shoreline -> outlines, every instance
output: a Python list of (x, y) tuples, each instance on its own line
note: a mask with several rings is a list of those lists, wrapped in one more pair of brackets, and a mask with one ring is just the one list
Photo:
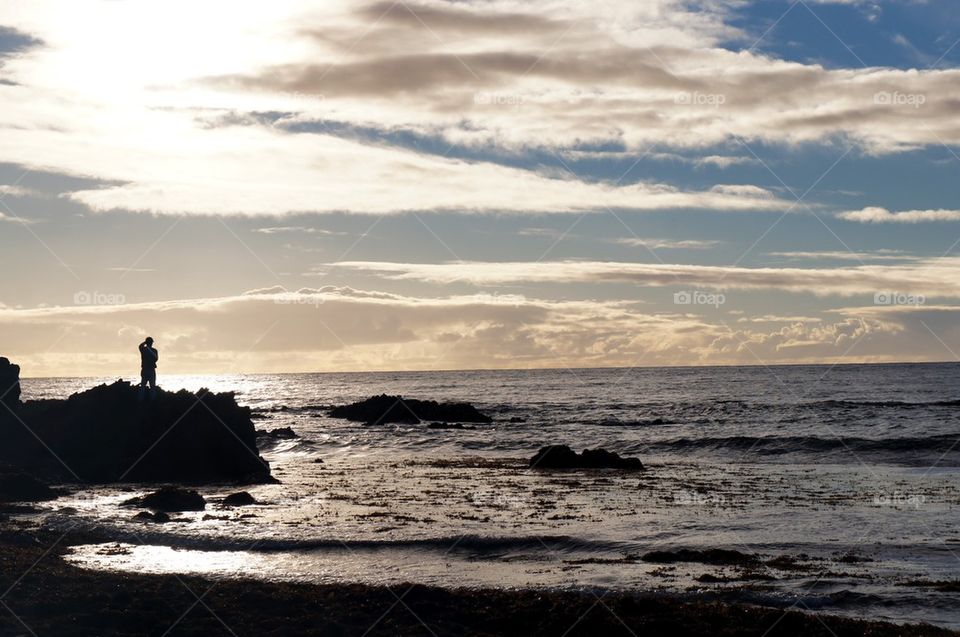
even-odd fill
[(529, 589), (469, 589), (415, 585), (387, 587), (352, 584), (314, 584), (172, 575), (148, 575), (83, 569), (66, 562), (62, 557), (71, 545), (83, 543), (85, 539), (12, 529), (8, 523), (0, 523), (0, 590), (8, 592), (0, 599), (0, 635), (145, 635), (257, 635), (322, 634), (343, 635), (655, 635), (753, 635), (892, 636), (943, 636), (960, 634), (929, 625), (905, 625), (854, 619), (833, 615), (712, 601), (691, 601), (634, 593), (547, 592)]

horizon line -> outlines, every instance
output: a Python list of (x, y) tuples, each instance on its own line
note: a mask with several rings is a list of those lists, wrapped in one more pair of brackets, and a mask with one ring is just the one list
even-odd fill
[[(625, 370), (638, 369), (694, 369), (717, 368), (754, 368), (870, 366), (921, 365), (939, 365), (960, 364), (959, 360), (935, 360), (929, 361), (820, 362), (816, 363), (721, 363), (694, 365), (651, 365), (570, 367), (566, 366), (517, 368), (469, 368), (417, 370), (413, 369), (348, 371), (232, 372), (171, 373), (160, 375), (169, 377), (186, 376), (273, 376), (359, 374), (413, 374), (436, 373), (567, 371)], [(51, 379), (103, 379), (114, 375), (64, 376), (33, 376), (21, 374), (20, 379), (42, 380)], [(125, 376), (119, 376), (116, 380), (125, 380)], [(129, 376), (136, 380), (136, 373)]]

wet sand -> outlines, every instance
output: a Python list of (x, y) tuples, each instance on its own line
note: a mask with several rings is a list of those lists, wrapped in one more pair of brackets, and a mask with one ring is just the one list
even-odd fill
[[(903, 626), (733, 604), (681, 601), (675, 599), (624, 594), (556, 593), (522, 590), (471, 590), (416, 586), (375, 587), (356, 585), (316, 585), (168, 575), (138, 575), (79, 569), (61, 559), (68, 548), (60, 535), (19, 530), (0, 522), (0, 635), (293, 635), (304, 634), (351, 635), (641, 635), (765, 636), (806, 635), (830, 637), (957, 634), (929, 626)], [(84, 540), (71, 534), (71, 544)]]

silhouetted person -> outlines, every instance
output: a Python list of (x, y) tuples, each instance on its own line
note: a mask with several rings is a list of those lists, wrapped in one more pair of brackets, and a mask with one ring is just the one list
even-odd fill
[(159, 357), (158, 352), (153, 346), (154, 341), (151, 337), (147, 337), (144, 342), (139, 345), (139, 349), (141, 357), (141, 378), (139, 399), (143, 400), (145, 396), (148, 384), (150, 388), (150, 396), (151, 400), (155, 398), (156, 394), (156, 368)]

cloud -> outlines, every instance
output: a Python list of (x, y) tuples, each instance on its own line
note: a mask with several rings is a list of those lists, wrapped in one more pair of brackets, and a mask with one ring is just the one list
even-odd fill
[(821, 317), (799, 316), (764, 315), (749, 317), (742, 317), (737, 319), (737, 323), (796, 323), (819, 322), (823, 320)]
[(893, 212), (881, 207), (869, 207), (861, 210), (839, 213), (837, 217), (850, 221), (865, 223), (907, 223), (911, 224), (933, 222), (956, 221), (960, 220), (960, 210), (949, 210), (945, 209), (933, 210), (913, 210)]
[(701, 166), (712, 166), (723, 169), (736, 165), (751, 164), (758, 163), (754, 157), (722, 155), (708, 155), (702, 157), (694, 158), (694, 163)]
[(326, 275), (332, 268), (370, 273), (390, 279), (420, 281), (437, 284), (463, 282), (485, 286), (542, 282), (557, 283), (631, 283), (642, 286), (700, 286), (714, 289), (771, 290), (827, 296), (846, 296), (894, 291), (930, 297), (960, 298), (960, 281), (956, 276), (960, 258), (945, 257), (894, 265), (861, 265), (844, 268), (757, 268), (676, 264), (580, 261), (531, 262), (466, 262), (434, 264), (348, 261), (318, 266), (316, 273)]
[[(928, 314), (849, 311), (831, 322), (794, 321), (790, 316), (761, 330), (731, 326), (680, 312), (642, 313), (633, 302), (549, 301), (516, 296), (477, 295), (425, 298), (346, 288), (327, 287), (293, 292), (272, 288), (238, 296), (121, 305), (22, 309), (0, 308), (0, 351), (23, 366), (25, 375), (97, 375), (134, 377), (138, 361), (134, 345), (147, 333), (153, 334), (162, 353), (161, 376), (172, 373), (559, 367), (805, 362), (816, 360), (943, 360), (943, 346), (930, 337), (919, 321), (935, 326), (944, 342), (958, 346), (957, 308), (942, 308), (940, 319)], [(903, 339), (904, 334), (922, 335), (925, 339)]]
[(767, 252), (769, 256), (781, 257), (793, 260), (836, 260), (864, 262), (869, 261), (901, 261), (917, 260), (917, 256), (907, 254), (899, 250), (881, 249), (867, 252), (845, 251), (779, 251)]
[[(696, 190), (647, 181), (619, 186), (496, 164), (497, 154), (590, 147), (704, 149), (732, 140), (768, 143), (832, 143), (844, 137), (873, 152), (889, 152), (960, 140), (954, 116), (960, 94), (958, 70), (828, 69), (720, 46), (745, 35), (728, 23), (731, 2), (699, 3), (695, 9), (683, 0), (595, 3), (490, 1), (481, 6), (428, 0), (412, 3), (334, 1), (310, 5), (279, 0), (269, 6), (171, 3), (165, 10), (116, 2), (82, 8), (41, 1), (0, 8), (0, 21), (45, 42), (10, 59), (4, 68), (17, 85), (0, 85), (0, 126), (5, 130), (0, 160), (113, 183), (75, 190), (69, 197), (99, 211), (116, 209), (165, 213), (273, 215), (294, 212), (356, 212), (369, 214), (437, 210), (465, 212), (579, 212), (612, 208), (630, 210), (783, 210), (785, 204), (762, 187), (746, 184), (704, 186)], [(322, 133), (292, 132), (307, 123), (419, 136), (487, 150), (492, 162), (470, 162)], [(721, 169), (748, 159), (708, 155), (691, 161)], [(178, 32), (175, 48), (162, 34)], [(211, 125), (210, 114), (229, 116)]]
[(620, 238), (615, 240), (616, 243), (633, 247), (644, 247), (652, 250), (663, 249), (706, 249), (717, 245), (723, 242), (715, 240), (678, 240), (645, 238)]
[[(949, 115), (959, 97), (956, 70), (838, 69), (778, 60), (760, 54), (732, 51), (716, 46), (724, 38), (739, 35), (724, 24), (724, 11), (685, 11), (687, 3), (658, 0), (632, 10), (623, 3), (587, 4), (530, 2), (519, 13), (515, 5), (485, 4), (482, 11), (438, 2), (380, 4), (340, 17), (341, 28), (351, 32), (367, 26), (356, 49), (332, 44), (328, 26), (318, 40), (320, 53), (310, 59), (252, 73), (210, 79), (215, 85), (240, 92), (259, 91), (266, 95), (310, 94), (324, 97), (324, 104), (312, 114), (319, 119), (371, 123), (371, 103), (390, 104), (386, 127), (438, 131), (451, 141), (504, 145), (562, 147), (585, 141), (623, 143), (631, 150), (651, 147), (702, 148), (735, 138), (774, 143), (825, 142), (844, 136), (874, 152), (891, 152), (958, 139)], [(724, 167), (741, 160), (715, 157), (702, 162)]]
[(342, 235), (346, 233), (332, 231), (318, 228), (302, 226), (273, 226), (271, 227), (263, 227), (252, 230), (252, 232), (269, 235), (278, 234), (303, 234), (328, 236)]
[(0, 58), (12, 55), (43, 44), (43, 42), (27, 33), (22, 32), (14, 28), (8, 26), (0, 25)]
[[(491, 163), (462, 161), (354, 141), (323, 134), (291, 134), (275, 128), (251, 126), (204, 129), (184, 121), (179, 113), (147, 110), (132, 120), (96, 117), (67, 134), (58, 130), (21, 127), (6, 131), (0, 160), (16, 161), (28, 166), (45, 166), (76, 173), (96, 174), (113, 183), (73, 191), (67, 196), (98, 211), (121, 210), (167, 213), (270, 215), (303, 212), (351, 212), (369, 214), (390, 214), (414, 211), (572, 213), (613, 209), (648, 210), (679, 209), (754, 210), (783, 210), (788, 204), (767, 190), (747, 185), (718, 185), (702, 191), (689, 191), (654, 182), (623, 185), (583, 181), (565, 175), (561, 178)], [(14, 101), (28, 118), (30, 91), (21, 87), (0, 87), (0, 100), (4, 91), (24, 94)], [(0, 112), (0, 123), (20, 119), (17, 113)], [(124, 140), (116, 145), (102, 146), (103, 138)]]

